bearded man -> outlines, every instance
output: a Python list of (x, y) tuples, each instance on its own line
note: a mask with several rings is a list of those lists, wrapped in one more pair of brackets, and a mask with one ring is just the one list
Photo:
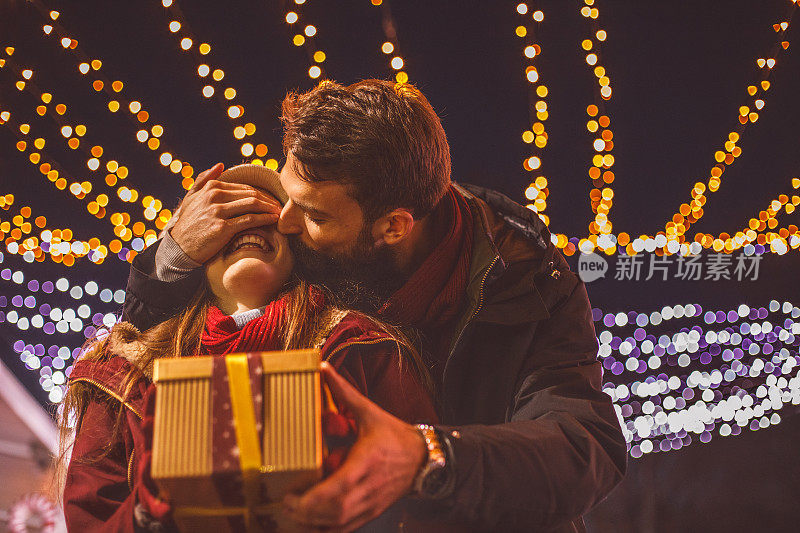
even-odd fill
[(328, 531), (352, 531), (376, 518), (400, 499), (416, 501), (419, 519), (446, 522), (461, 531), (584, 531), (582, 516), (620, 481), (626, 468), (626, 446), (610, 398), (602, 392), (602, 368), (596, 357), (598, 346), (585, 287), (553, 244), (548, 230), (537, 215), (496, 192), (452, 182), (449, 145), (439, 119), (425, 97), (410, 85), (367, 79), (347, 87), (327, 81), (305, 94), (289, 94), (283, 104), (285, 162), (279, 177), (289, 199), (282, 208), (252, 188), (218, 181), (221, 163), (202, 174), (184, 200), (170, 233), (134, 260), (127, 290), (125, 317), (143, 330), (181, 310), (203, 276), (201, 266), (239, 231), (277, 221), (279, 231), (290, 237), (299, 277), (326, 287), (345, 305), (373, 314), (387, 322), (416, 331), (433, 383), (441, 425), (421, 429), (392, 417), (353, 389), (328, 366), (322, 369), (334, 393), (359, 420), (358, 439), (339, 470), (304, 493), (285, 498), (286, 511), (299, 523)]

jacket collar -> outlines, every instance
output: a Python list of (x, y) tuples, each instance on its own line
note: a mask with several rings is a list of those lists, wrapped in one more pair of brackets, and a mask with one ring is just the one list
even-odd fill
[(458, 332), (471, 320), (507, 325), (513, 325), (545, 319), (550, 316), (539, 291), (535, 279), (544, 269), (553, 252), (552, 244), (543, 251), (498, 218), (486, 203), (455, 183), (455, 188), (466, 198), (474, 217), (474, 242), (467, 291), (468, 308), (459, 325)]

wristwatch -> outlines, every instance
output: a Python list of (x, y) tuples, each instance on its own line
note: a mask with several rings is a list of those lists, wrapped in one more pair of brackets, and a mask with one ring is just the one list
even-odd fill
[(432, 426), (424, 424), (416, 424), (416, 428), (422, 436), (425, 442), (427, 453), (427, 459), (418, 473), (413, 483), (413, 494), (418, 497), (426, 499), (442, 499), (451, 493), (455, 483), (455, 475), (453, 461), (452, 446), (447, 436)]

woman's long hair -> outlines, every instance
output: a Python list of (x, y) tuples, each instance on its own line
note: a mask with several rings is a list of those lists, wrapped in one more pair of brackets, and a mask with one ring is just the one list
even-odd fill
[[(143, 332), (137, 330), (127, 323), (116, 324), (104, 338), (92, 338), (84, 346), (82, 360), (105, 361), (119, 353), (125, 345), (137, 347), (136, 364), (132, 366), (120, 383), (124, 399), (128, 398), (138, 380), (146, 376), (142, 369), (151, 367), (155, 359), (163, 357), (191, 357), (199, 354), (208, 308), (213, 302), (213, 295), (205, 281), (185, 310), (179, 314)], [(94, 457), (80, 459), (88, 464), (100, 460), (113, 452), (113, 445), (123, 428), (126, 407), (90, 384), (78, 381), (70, 383), (58, 410), (59, 451), (56, 457), (50, 497), (61, 503), (72, 445), (81, 425), (83, 415), (92, 399), (117, 407), (116, 419), (109, 443)], [(323, 301), (310, 296), (310, 286), (305, 282), (296, 280), (288, 290), (288, 321), (282, 332), (283, 350), (309, 348), (325, 324), (326, 315)], [(367, 317), (380, 329), (392, 336), (397, 342), (400, 366), (409, 358), (412, 370), (428, 390), (433, 391), (429, 373), (418, 352), (400, 328), (386, 324), (372, 317)]]

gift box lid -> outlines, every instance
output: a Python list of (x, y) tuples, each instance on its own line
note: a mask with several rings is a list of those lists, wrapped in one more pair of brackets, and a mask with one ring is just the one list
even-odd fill
[[(194, 357), (166, 358), (156, 360), (154, 365), (153, 382), (157, 383), (165, 381), (198, 378), (210, 378), (212, 374), (212, 362), (214, 358), (219, 356), (196, 356)], [(320, 350), (315, 349), (297, 350), (261, 352), (263, 374), (294, 372), (309, 372), (318, 371), (321, 360)]]

